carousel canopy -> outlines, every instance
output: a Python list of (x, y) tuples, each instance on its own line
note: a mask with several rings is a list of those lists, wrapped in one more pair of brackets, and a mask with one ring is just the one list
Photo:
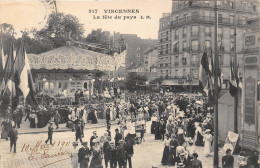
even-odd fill
[(32, 54), (28, 54), (29, 62), (32, 69), (65, 69), (88, 70), (92, 70), (111, 71), (115, 70), (115, 69), (125, 65), (125, 59), (126, 51), (125, 51), (120, 54), (116, 54), (113, 56), (100, 53), (72, 46), (67, 45), (38, 55)]

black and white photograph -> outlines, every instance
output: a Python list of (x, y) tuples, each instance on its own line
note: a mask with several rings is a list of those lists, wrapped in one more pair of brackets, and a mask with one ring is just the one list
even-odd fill
[(0, 168), (178, 168), (260, 168), (260, 25), (259, 20), (260, 0), (83, 0), (0, 0)]

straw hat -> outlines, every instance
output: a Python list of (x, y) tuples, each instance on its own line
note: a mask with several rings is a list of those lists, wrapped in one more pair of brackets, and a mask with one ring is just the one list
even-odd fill
[(205, 133), (210, 132), (212, 131), (210, 129), (206, 129)]

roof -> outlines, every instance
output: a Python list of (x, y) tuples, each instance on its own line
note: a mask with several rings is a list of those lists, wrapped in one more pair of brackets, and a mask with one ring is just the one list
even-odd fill
[[(190, 83), (185, 81), (187, 80), (185, 79), (167, 79), (163, 80), (163, 81), (161, 85), (169, 86), (180, 85), (190, 85)], [(191, 83), (191, 85), (199, 85), (199, 81), (194, 79)]]
[(113, 56), (88, 50), (73, 46), (66, 45), (66, 46), (61, 47), (38, 55), (32, 54), (28, 54), (29, 64), (30, 62), (30, 67), (33, 69), (39, 69), (43, 68), (48, 69), (78, 69), (76, 70), (83, 69), (92, 70), (97, 69), (103, 71), (109, 71), (114, 70), (118, 64), (118, 68), (123, 65), (122, 60), (124, 63), (126, 53), (124, 51), (120, 54), (116, 54)]

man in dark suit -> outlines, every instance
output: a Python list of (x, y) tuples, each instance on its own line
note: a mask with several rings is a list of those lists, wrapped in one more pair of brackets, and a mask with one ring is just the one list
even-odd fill
[(80, 168), (88, 168), (89, 158), (91, 154), (91, 153), (88, 147), (87, 146), (87, 142), (83, 142), (82, 145), (83, 143), (83, 147), (79, 149), (78, 156), (78, 163), (80, 164)]
[(129, 168), (132, 168), (131, 156), (132, 157), (134, 153), (133, 146), (131, 143), (129, 138), (124, 139), (126, 140), (126, 144), (125, 142), (124, 146), (126, 157), (126, 165), (128, 160)]
[(18, 138), (18, 132), (15, 128), (15, 125), (14, 127), (13, 125), (12, 130), (9, 131), (8, 135), (10, 138), (10, 152), (12, 152), (12, 146), (14, 146), (14, 153), (16, 153), (16, 142)]
[(53, 129), (53, 123), (51, 122), (48, 128), (48, 139), (44, 142), (47, 144), (50, 139), (50, 143), (52, 146), (52, 139), (53, 131), (54, 127)]
[(123, 137), (121, 133), (120, 134), (118, 128), (116, 128), (115, 131), (116, 132), (115, 139), (115, 145), (118, 146), (119, 144), (119, 139), (120, 141)]
[(119, 144), (120, 144), (117, 148), (116, 156), (119, 167), (120, 168), (126, 168), (126, 158), (124, 146), (124, 140), (120, 139), (122, 140), (119, 140)]
[(107, 128), (110, 122), (110, 110), (109, 106), (106, 110), (106, 116)]
[(222, 157), (222, 167), (225, 168), (233, 168), (234, 164), (234, 158), (231, 154), (231, 149), (227, 149), (226, 151), (226, 155)]
[(91, 136), (90, 141), (90, 147), (91, 149), (94, 145), (94, 144), (93, 140), (96, 139), (97, 139), (98, 135), (97, 137), (97, 132), (95, 131), (93, 131), (93, 136)]
[(82, 140), (82, 136), (83, 130), (82, 132), (81, 122), (79, 121), (77, 121), (76, 126), (76, 134), (75, 132), (76, 137), (76, 141), (79, 139), (82, 145), (83, 142)]

